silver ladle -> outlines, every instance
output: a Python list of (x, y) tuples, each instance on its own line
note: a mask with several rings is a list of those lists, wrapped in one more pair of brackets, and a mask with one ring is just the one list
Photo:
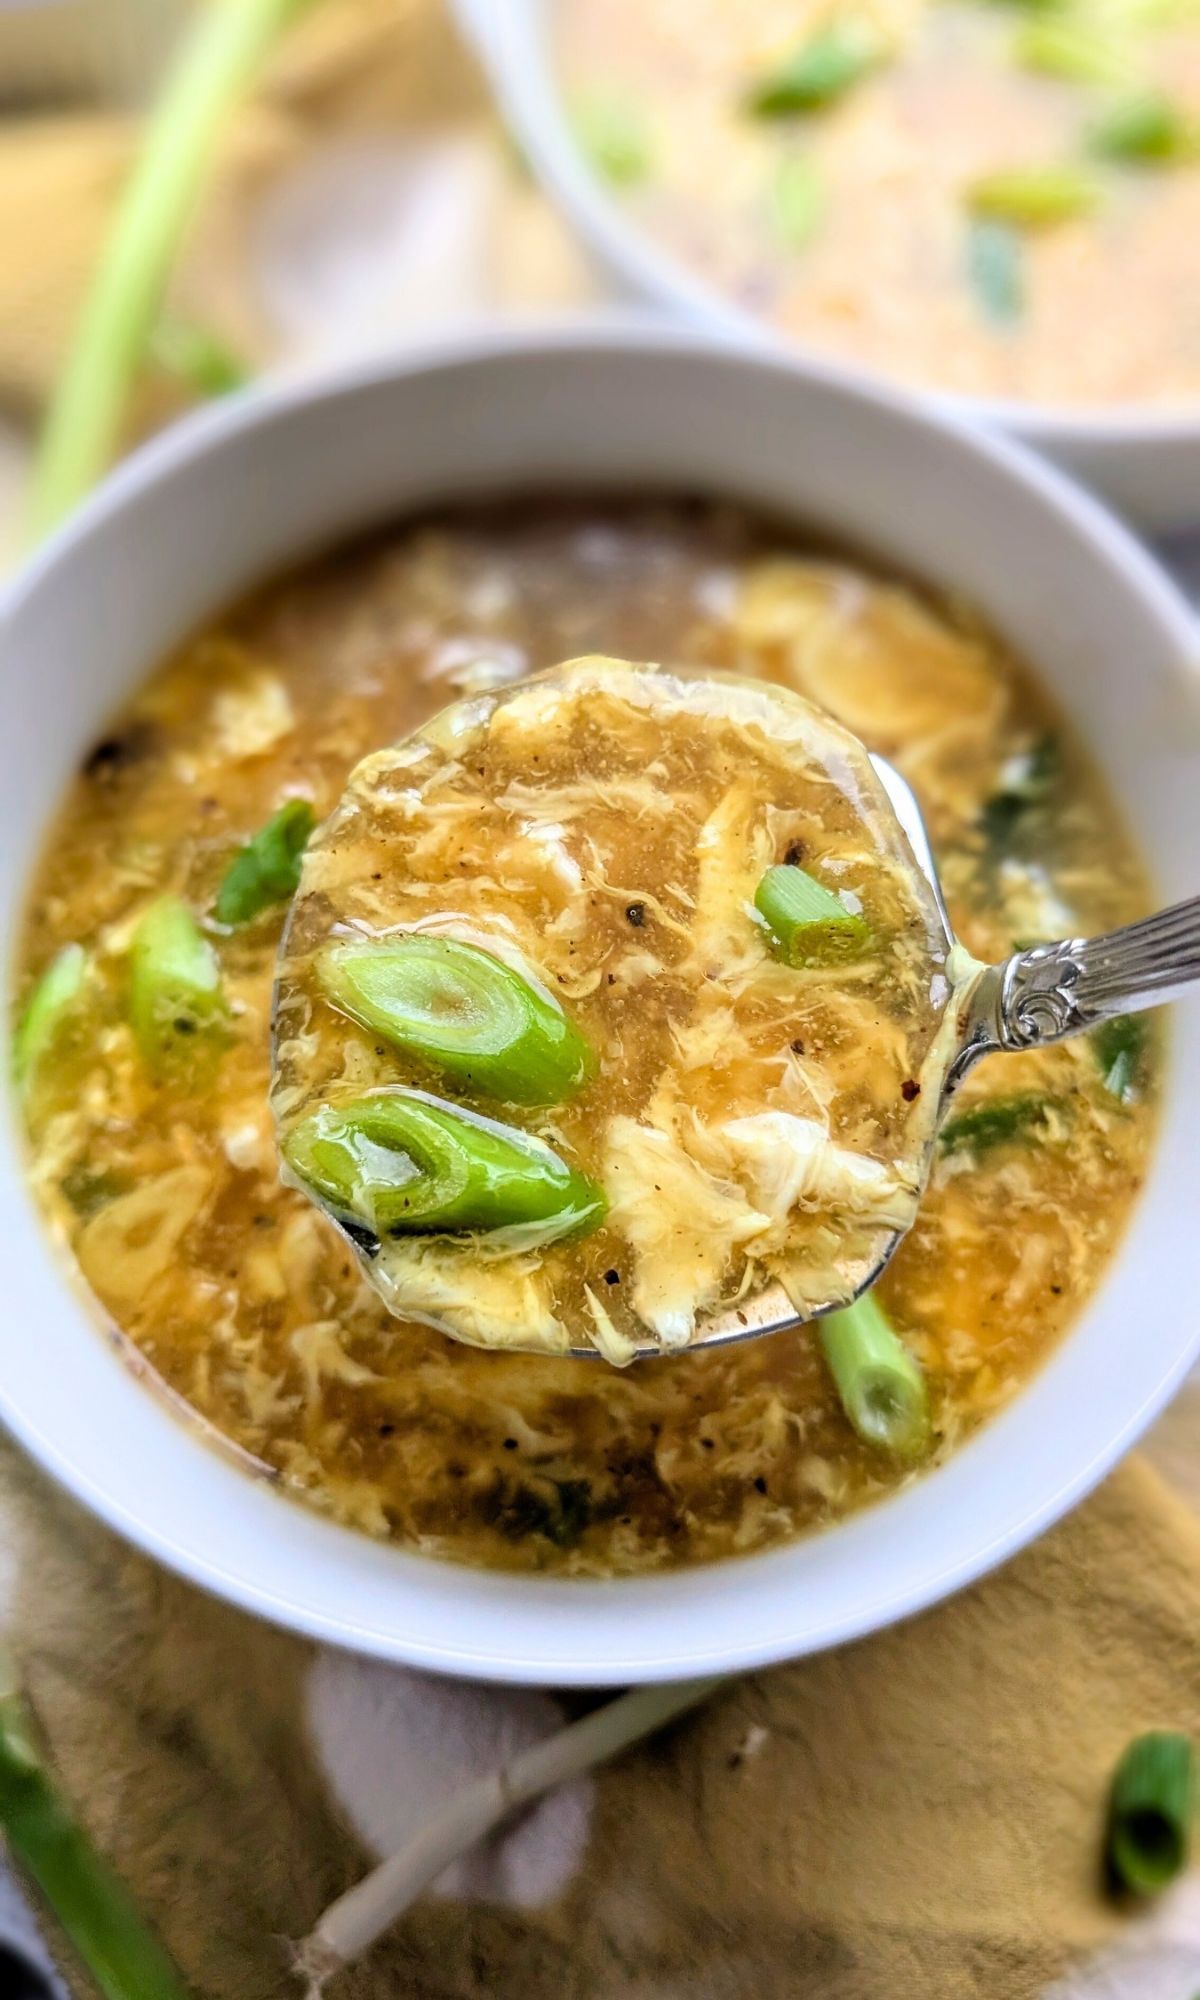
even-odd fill
[[(1098, 938), (1061, 940), (1017, 952), (999, 964), (983, 967), (956, 987), (950, 1003), (959, 1013), (954, 1048), (946, 1069), (931, 1136), (935, 1138), (956, 1088), (984, 1054), (1042, 1047), (1084, 1032), (1113, 1017), (1166, 1003), (1200, 981), (1200, 897), (1195, 897)], [(846, 1305), (844, 1298), (800, 1316), (780, 1284), (774, 1282), (736, 1305), (701, 1317), (686, 1352), (727, 1345), (791, 1328)], [(908, 784), (886, 760), (874, 755), (871, 760), (935, 900), (948, 952), (956, 945), (921, 810)], [(888, 1239), (861, 1292), (875, 1282), (907, 1232), (901, 1229)], [(594, 1346), (572, 1346), (571, 1354), (596, 1359)], [(649, 1341), (636, 1350), (641, 1358), (662, 1352)], [(932, 1163), (933, 1143), (926, 1149), (925, 1182)]]

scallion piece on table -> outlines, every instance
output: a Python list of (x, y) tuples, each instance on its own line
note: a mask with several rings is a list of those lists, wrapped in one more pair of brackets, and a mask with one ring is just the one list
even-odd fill
[(215, 398), (231, 393), (245, 386), (250, 379), (250, 370), (222, 337), (197, 322), (164, 316), (157, 324), (149, 340), (149, 357), (164, 373), (175, 378), (197, 396)]
[(788, 251), (797, 252), (807, 248), (822, 220), (825, 203), (825, 190), (818, 167), (811, 157), (801, 152), (786, 157), (777, 170), (770, 191), (770, 213), (775, 237)]
[(1200, 130), (1168, 96), (1156, 93), (1147, 93), (1117, 102), (1095, 120), (1088, 133), (1089, 147), (1101, 158), (1138, 165), (1171, 165), (1196, 156), (1200, 149)]
[(1006, 169), (980, 178), (969, 186), (966, 197), (969, 209), (975, 216), (1005, 222), (1027, 231), (1048, 228), (1090, 215), (1100, 203), (1100, 188), (1092, 175), (1072, 165)]
[(1022, 1092), (996, 1098), (973, 1106), (950, 1119), (942, 1126), (939, 1136), (940, 1149), (947, 1155), (968, 1152), (978, 1155), (993, 1151), (999, 1146), (1017, 1141), (1045, 1125), (1053, 1105), (1053, 1100), (1039, 1092)]
[(38, 1070), (55, 1045), (61, 1032), (75, 1011), (87, 976), (88, 958), (82, 946), (71, 942), (60, 951), (38, 979), (27, 1000), (16, 1031), (13, 1046), (13, 1077), (23, 1095), (34, 1082)]
[(570, 108), (570, 123), (578, 146), (595, 171), (616, 188), (633, 186), (647, 178), (653, 162), (653, 149), (647, 120), (638, 103), (611, 90), (598, 89), (575, 96)]
[(1120, 40), (1104, 32), (1094, 20), (1074, 19), (1050, 14), (1024, 23), (1014, 39), (1014, 57), (1021, 67), (1063, 80), (1085, 84), (1120, 84), (1128, 80), (1131, 60)]
[(984, 217), (973, 220), (969, 227), (967, 265), (971, 287), (985, 317), (995, 326), (1010, 326), (1020, 319), (1025, 305), (1024, 272), (1024, 249), (1020, 233), (1009, 224)]
[(1191, 1741), (1182, 1733), (1157, 1731), (1138, 1736), (1125, 1750), (1115, 1770), (1110, 1791), (1106, 1854), (1109, 1872), (1116, 1885), (1139, 1895), (1161, 1890), (1183, 1869), (1189, 1853), (1194, 1796), (1194, 1759)]
[(1150, 1041), (1150, 1028), (1141, 1014), (1115, 1016), (1092, 1031), (1090, 1039), (1106, 1088), (1119, 1102), (1126, 1103), (1136, 1098), (1142, 1086), (1145, 1061)]
[(39, 1737), (10, 1662), (0, 1658), (0, 1829), (10, 1852), (40, 1892), (104, 2000), (188, 2000), (183, 1981), (161, 1945), (146, 1926), (123, 1883), (97, 1853), (62, 1796), (48, 1768)]
[(235, 855), (222, 880), (214, 906), (216, 921), (233, 927), (250, 921), (265, 909), (292, 897), (299, 882), (302, 856), (315, 824), (314, 808), (307, 799), (289, 799)]
[(596, 1068), (593, 1051), (555, 998), (536, 987), (488, 950), (457, 939), (412, 932), (384, 939), (334, 944), (321, 955), (317, 973), (325, 993), (339, 1009), (399, 1049), (425, 1060), (443, 1075), (485, 1095), (511, 1103), (548, 1104), (563, 1102), (585, 1083)]
[(904, 1459), (917, 1459), (928, 1451), (932, 1435), (925, 1377), (870, 1292), (843, 1310), (826, 1315), (818, 1323), (820, 1342), (846, 1416), (857, 1434), (866, 1442)]
[(815, 111), (834, 103), (879, 66), (885, 52), (878, 33), (865, 21), (849, 18), (830, 23), (799, 46), (751, 87), (747, 106), (756, 115), (769, 118)]
[(340, 1105), (326, 1105), (304, 1117), (284, 1139), (283, 1154), (291, 1173), (339, 1218), (379, 1238), (415, 1233), (482, 1232), (522, 1225), (548, 1225), (542, 1243), (581, 1233), (602, 1221), (606, 1205), (602, 1191), (540, 1140), (419, 1092), (392, 1085)]
[(767, 869), (755, 893), (755, 906), (768, 927), (777, 955), (794, 967), (830, 962), (859, 955), (870, 938), (869, 926), (862, 915), (848, 910), (839, 897), (797, 865), (781, 864)]
[(190, 1048), (190, 1038), (218, 1023), (226, 1014), (218, 957), (185, 902), (168, 895), (152, 905), (141, 918), (131, 941), (129, 973), (129, 1014), (140, 1050), (149, 1067), (157, 1069)]

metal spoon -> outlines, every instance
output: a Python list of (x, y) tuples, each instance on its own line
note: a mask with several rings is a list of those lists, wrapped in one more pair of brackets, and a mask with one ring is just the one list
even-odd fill
[[(1061, 940), (1019, 952), (997, 965), (984, 967), (957, 988), (952, 1003), (958, 1010), (956, 1048), (947, 1066), (934, 1129), (941, 1123), (953, 1094), (974, 1063), (986, 1054), (1045, 1046), (1086, 1031), (1111, 1017), (1163, 1004), (1200, 981), (1200, 896), (1098, 938)], [(803, 1322), (781, 1286), (774, 1282), (735, 1306), (702, 1317), (686, 1352), (722, 1346), (795, 1327)], [(886, 760), (873, 755), (872, 762), (936, 902), (948, 950), (956, 943), (944, 902), (929, 839), (917, 801), (907, 783)], [(862, 1291), (868, 1289), (885, 1267), (906, 1232), (901, 1229), (888, 1240)], [(805, 1321), (839, 1309), (847, 1302), (840, 1299), (803, 1316)], [(572, 1346), (571, 1354), (596, 1359), (594, 1347)], [(640, 1357), (662, 1352), (649, 1341), (637, 1349)], [(932, 1145), (926, 1158), (926, 1179), (932, 1160)]]

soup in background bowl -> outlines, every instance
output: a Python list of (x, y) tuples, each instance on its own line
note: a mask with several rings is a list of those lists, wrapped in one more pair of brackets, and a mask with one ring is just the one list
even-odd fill
[(1069, 0), (1044, 21), (1011, 1), (752, 9), (724, 0), (693, 8), (658, 0), (639, 10), (624, 0), (455, 0), (456, 11), (485, 61), (503, 118), (535, 172), (622, 294), (803, 362), (817, 353), (911, 385), (1037, 445), (1152, 529), (1191, 526), (1200, 466), (1200, 408), (1186, 300), (1197, 196), (1197, 24), (1186, 8), (1110, 0)]
[[(1168, 588), (1117, 530), (1043, 471), (880, 400), (677, 340), (561, 335), (526, 354), (498, 345), (221, 414), (144, 456), (34, 571), (10, 612), (5, 651), (49, 690), (94, 644), (74, 732), (48, 730), (31, 680), (12, 679), (24, 736), (7, 798), (24, 857), (45, 846), (25, 946), (25, 979), (72, 941), (89, 952), (87, 1003), (29, 1085), (35, 1172), (52, 1216), (141, 1362), (273, 1479), (247, 1477), (189, 1435), (94, 1336), (10, 1191), (18, 1315), (44, 1329), (36, 1349), (6, 1334), (5, 1410), (19, 1432), (100, 1509), (194, 1576), (310, 1631), (459, 1670), (597, 1682), (781, 1654), (862, 1629), (959, 1581), (1070, 1499), (1185, 1364), (1191, 1345), (1171, 1314), (1127, 1339), (1129, 1301), (1184, 1267), (1187, 1243), (1160, 1189), (1181, 1135), (1170, 1094), (1159, 1153), (1147, 1156), (1158, 1066), (1151, 1046), (1109, 1054), (1083, 1042), (977, 1078), (956, 1117), (923, 1222), (887, 1280), (887, 1303), (929, 1368), (942, 1451), (1021, 1382), (1098, 1277), (1147, 1163), (1158, 1198), (1142, 1204), (1097, 1300), (1009, 1408), (922, 1479), (816, 1537), (788, 1539), (898, 1484), (847, 1427), (804, 1332), (718, 1355), (668, 1358), (618, 1375), (563, 1360), (477, 1354), (382, 1320), (322, 1217), (276, 1185), (266, 1109), (266, 1011), (281, 906), (209, 932), (229, 1008), (207, 1070), (171, 1086), (147, 1073), (129, 1011), (129, 946), (147, 907), (172, 894), (206, 917), (238, 846), (291, 797), (327, 811), (357, 754), (407, 729), (454, 691), (601, 643), (640, 658), (672, 653), (804, 686), (899, 760), (923, 795), (966, 939), (989, 952), (1075, 920), (1098, 929), (1145, 903), (1140, 863), (1091, 759), (1097, 751), (1172, 894), (1191, 861), (1173, 761), (1192, 722), (1176, 664), (1187, 625)], [(215, 620), (212, 609), (255, 575), (370, 519), (400, 514), (403, 525), (299, 571)], [(712, 486), (703, 454), (769, 510), (672, 499), (669, 486)], [(656, 486), (667, 498), (554, 500), (567, 471), (609, 487)], [(419, 501), (485, 484), (515, 498), (420, 516)], [(417, 1556), (279, 1504), (281, 1484)], [(172, 1027), (190, 1063), (207, 1030), (183, 1014)], [(329, 477), (297, 507), (295, 469), (317, 463)], [(243, 538), (268, 489), (279, 504), (251, 548)], [(398, 427), (407, 440), (402, 474), (378, 440)], [(48, 827), (55, 789), (78, 766), (65, 813)], [(135, 693), (154, 657), (174, 642), (173, 664)], [(1129, 656), (1145, 663), (1133, 715), (1125, 675)], [(896, 502), (915, 485), (927, 499), (920, 521)], [(1053, 591), (1028, 589), (1032, 548)], [(708, 1558), (757, 1548), (756, 1561), (709, 1566)], [(1015, 662), (1036, 658), (1048, 691)]]

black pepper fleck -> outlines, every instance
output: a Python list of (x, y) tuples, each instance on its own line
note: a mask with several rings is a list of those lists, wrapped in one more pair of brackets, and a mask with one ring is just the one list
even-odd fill
[(634, 902), (627, 906), (625, 914), (628, 921), (634, 928), (641, 928), (645, 922), (646, 912), (644, 903)]
[(901, 1095), (906, 1102), (911, 1103), (920, 1095), (921, 1087), (918, 1081), (910, 1078), (904, 1080), (901, 1086)]
[(758, 1475), (753, 1482), (755, 1490), (759, 1493), (765, 1495), (767, 1492), (767, 1483), (764, 1477)]
[(610, 1285), (614, 1285), (620, 1283), (620, 1273), (615, 1269), (610, 1269), (604, 1274), (605, 1282)]
[(503, 1440), (503, 1449), (511, 1451), (518, 1449), (518, 1441), (516, 1438), (508, 1437)]
[(784, 856), (784, 861), (786, 865), (798, 866), (802, 864), (806, 851), (804, 843), (799, 841), (794, 841), (788, 847)]
[(790, 1045), (792, 1052), (801, 1057), (805, 1052), (805, 1045), (803, 1040), (799, 1038), (794, 1038)]

